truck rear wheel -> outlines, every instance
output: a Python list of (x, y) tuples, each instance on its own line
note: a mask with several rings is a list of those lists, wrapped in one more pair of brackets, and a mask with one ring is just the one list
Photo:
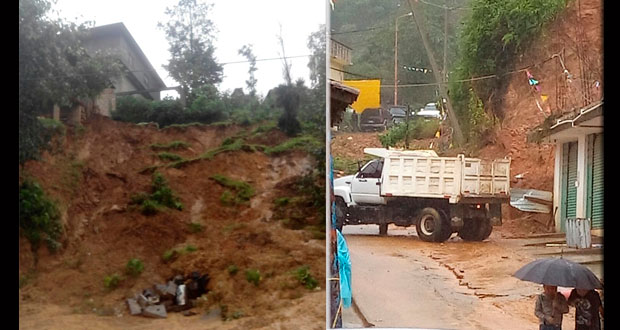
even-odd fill
[(465, 218), (463, 228), (457, 233), (463, 240), (470, 241), (482, 241), (490, 236), (490, 234), (492, 231), (492, 226), (489, 219), (483, 218)]
[(429, 242), (442, 242), (446, 240), (446, 230), (447, 226), (443, 223), (445, 222), (442, 218), (437, 210), (431, 207), (427, 207), (422, 210), (418, 219), (416, 226), (416, 230), (419, 238), (424, 241)]

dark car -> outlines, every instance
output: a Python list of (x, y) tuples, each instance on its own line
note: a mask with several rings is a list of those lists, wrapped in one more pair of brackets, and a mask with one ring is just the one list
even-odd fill
[(361, 113), (360, 120), (360, 131), (382, 131), (386, 129), (388, 125), (388, 120), (390, 116), (388, 112), (381, 108), (367, 108)]
[(400, 106), (391, 106), (389, 109), (390, 116), (390, 120), (389, 125), (392, 126), (406, 121), (406, 107)]

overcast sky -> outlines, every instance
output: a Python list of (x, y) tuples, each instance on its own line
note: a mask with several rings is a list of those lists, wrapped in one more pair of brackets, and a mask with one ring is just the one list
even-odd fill
[[(281, 49), (277, 37), (281, 23), (286, 56), (310, 55), (307, 43), (309, 35), (318, 30), (320, 25), (325, 23), (326, 15), (326, 2), (319, 0), (287, 0), (235, 1), (213, 0), (206, 2), (214, 4), (210, 16), (217, 30), (215, 44), (217, 61), (221, 63), (247, 60), (237, 52), (244, 44), (252, 44), (254, 53), (257, 59), (275, 58), (281, 56)], [(74, 22), (94, 21), (96, 26), (121, 22), (125, 25), (163, 81), (169, 87), (178, 85), (161, 66), (167, 63), (169, 58), (168, 45), (164, 32), (157, 27), (158, 22), (166, 21), (165, 8), (174, 6), (179, 1), (169, 0), (146, 1), (140, 0), (57, 0), (52, 9), (57, 10), (62, 18)], [(284, 82), (282, 71), (283, 65), (281, 59), (271, 61), (258, 61), (255, 76), (257, 80), (257, 91), (264, 96), (272, 88)], [(219, 86), (219, 90), (232, 90), (237, 87), (245, 88), (245, 81), (248, 77), (249, 63), (223, 65), (224, 80)], [(308, 56), (289, 59), (292, 64), (291, 73), (293, 80), (303, 78), (309, 86)], [(176, 92), (162, 92), (162, 97), (169, 95), (176, 96)]]

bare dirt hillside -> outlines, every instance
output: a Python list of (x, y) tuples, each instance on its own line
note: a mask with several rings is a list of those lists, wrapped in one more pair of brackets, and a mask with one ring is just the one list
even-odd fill
[[(19, 289), (21, 328), (80, 329), (87, 323), (103, 328), (158, 328), (179, 329), (213, 327), (267, 328), (284, 325), (310, 329), (323, 328), (325, 317), (325, 239), (314, 230), (293, 230), (284, 227), (274, 213), (278, 211), (274, 199), (300, 197), (294, 184), (315, 165), (312, 157), (301, 151), (290, 151), (274, 156), (248, 149), (219, 153), (212, 158), (192, 162), (180, 168), (162, 166), (156, 170), (163, 175), (184, 206), (182, 211), (169, 209), (147, 217), (128, 205), (133, 194), (149, 191), (153, 175), (144, 168), (170, 163), (160, 159), (150, 145), (182, 141), (191, 145), (186, 150), (170, 150), (188, 160), (220, 146), (228, 138), (253, 129), (230, 126), (194, 126), (159, 129), (155, 127), (116, 122), (104, 117), (94, 117), (81, 128), (69, 128), (55, 152), (45, 154), (42, 160), (26, 164), (22, 174), (36, 178), (48, 194), (58, 201), (61, 209), (65, 233), (62, 250), (52, 255), (44, 245), (38, 251), (39, 258), (36, 267), (28, 240), (20, 238), (20, 279), (25, 279), (25, 285)], [(193, 271), (209, 274), (210, 301), (194, 309), (199, 315), (187, 317), (172, 313), (163, 321), (128, 315), (125, 299), (177, 274), (188, 275)], [(256, 192), (247, 204), (225, 207), (220, 199), (225, 189), (209, 177), (217, 174), (248, 182)], [(125, 264), (134, 257), (144, 261), (144, 272), (137, 278), (127, 276), (114, 291), (104, 288), (104, 278), (114, 273), (124, 275)], [(287, 139), (278, 129), (269, 131), (247, 139), (247, 143), (274, 146)], [(310, 273), (319, 283), (319, 290), (307, 290), (291, 273), (303, 265), (309, 266)], [(306, 204), (297, 205), (304, 224), (324, 224), (315, 206)], [(239, 319), (223, 323), (219, 318), (204, 320), (204, 310), (223, 307), (231, 314), (242, 315)], [(170, 249), (183, 249), (191, 245), (196, 249), (167, 261), (161, 256)], [(262, 278), (258, 286), (249, 283), (244, 276), (247, 269), (259, 269)], [(192, 230), (190, 223), (201, 224), (202, 231)], [(234, 264), (239, 272), (231, 275), (228, 268)]]

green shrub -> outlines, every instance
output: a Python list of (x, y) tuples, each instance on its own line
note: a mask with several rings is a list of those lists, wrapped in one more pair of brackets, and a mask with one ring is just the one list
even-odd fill
[(289, 204), (290, 200), (290, 198), (288, 197), (280, 197), (282, 198), (277, 198), (274, 200), (274, 204), (279, 207), (285, 206)]
[(60, 214), (57, 204), (50, 199), (36, 181), (29, 179), (25, 179), (19, 188), (19, 221), (21, 232), (30, 242), (33, 251), (36, 251), (42, 240), (46, 242), (51, 251), (56, 251), (60, 245), (58, 241), (62, 233), (62, 226), (60, 222)]
[(110, 275), (105, 277), (104, 280), (104, 286), (108, 289), (115, 289), (120, 283), (123, 279), (121, 276), (115, 273), (115, 274)]
[(312, 277), (312, 276), (309, 271), (309, 266), (305, 265), (295, 270), (294, 273), (296, 277), (302, 285), (303, 285), (308, 289), (312, 290), (318, 286), (318, 283), (316, 279)]
[(187, 254), (188, 253), (197, 251), (197, 247), (196, 247), (193, 245), (187, 245), (184, 250)]
[(237, 266), (235, 265), (230, 265), (227, 269), (227, 270), (230, 275), (234, 275), (237, 274), (238, 270), (239, 270)]
[(253, 269), (247, 269), (245, 275), (246, 273), (246, 280), (256, 286), (258, 286), (261, 279), (261, 276), (259, 270)]
[(141, 212), (145, 215), (152, 215), (157, 213), (163, 207), (173, 208), (179, 210), (183, 210), (183, 205), (178, 198), (169, 187), (165, 179), (162, 174), (157, 172), (153, 174), (152, 188), (151, 186), (152, 192), (150, 195), (145, 193), (140, 193), (132, 195), (130, 204), (136, 204), (140, 205)]
[(130, 260), (129, 260), (127, 264), (126, 265), (126, 272), (127, 274), (135, 277), (136, 276), (140, 275), (144, 269), (144, 265), (142, 261), (140, 259), (134, 258)]
[(139, 98), (131, 96), (124, 96), (116, 98), (116, 110), (112, 112), (112, 119), (125, 122), (138, 123), (151, 121), (150, 119), (152, 111), (152, 102), (143, 98)]

